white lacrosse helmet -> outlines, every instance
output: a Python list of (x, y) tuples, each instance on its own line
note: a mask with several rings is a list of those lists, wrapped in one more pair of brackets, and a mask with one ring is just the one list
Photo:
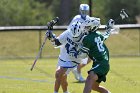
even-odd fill
[(89, 13), (89, 5), (87, 4), (80, 4), (80, 9), (79, 7), (80, 14), (83, 19), (86, 19), (86, 15), (90, 14)]
[(86, 21), (82, 23), (82, 26), (84, 26), (84, 30), (89, 31), (95, 31), (99, 28), (100, 24), (100, 18), (96, 18), (92, 17), (90, 19), (86, 20), (84, 20)]
[(84, 34), (83, 31), (82, 23), (78, 22), (73, 22), (71, 26), (68, 28), (69, 30), (70, 35), (75, 42), (79, 41)]

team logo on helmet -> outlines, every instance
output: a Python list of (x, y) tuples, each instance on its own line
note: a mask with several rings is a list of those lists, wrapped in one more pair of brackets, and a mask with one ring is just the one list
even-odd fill
[[(75, 39), (76, 41), (81, 38), (83, 36), (83, 27), (82, 27), (82, 24), (80, 22), (74, 22), (74, 23), (72, 23), (71, 27), (69, 28), (69, 31), (70, 31), (70, 35), (73, 39)], [(77, 40), (76, 40), (77, 39)]]

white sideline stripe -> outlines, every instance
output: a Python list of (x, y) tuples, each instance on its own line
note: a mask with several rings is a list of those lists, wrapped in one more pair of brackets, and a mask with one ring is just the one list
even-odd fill
[(38, 82), (46, 82), (51, 84), (55, 84), (54, 83), (53, 81), (43, 80), (38, 80), (26, 78), (20, 78), (7, 76), (0, 76), (0, 78), (13, 80), (20, 80), (25, 81), (23, 80), (27, 81)]

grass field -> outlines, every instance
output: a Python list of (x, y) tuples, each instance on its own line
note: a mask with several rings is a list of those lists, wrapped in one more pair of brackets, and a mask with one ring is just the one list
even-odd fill
[[(39, 59), (37, 65), (36, 63), (36, 68), (32, 71), (30, 71), (30, 68), (32, 64), (34, 59), (1, 59), (0, 62), (0, 93), (53, 93), (53, 87), (55, 78), (54, 77), (55, 68), (56, 68), (57, 59)], [(110, 62), (111, 66), (111, 67), (110, 71), (107, 77), (107, 82), (105, 83), (101, 83), (102, 85), (106, 87), (113, 93), (140, 93), (140, 70), (139, 72), (140, 66), (140, 57), (135, 57), (131, 58), (111, 58)], [(68, 78), (69, 86), (69, 91), (72, 93), (82, 93), (84, 85), (84, 83), (78, 83), (74, 78), (73, 74), (71, 72)], [(86, 77), (87, 75), (87, 69), (88, 71), (91, 66), (91, 64), (90, 62), (83, 70), (83, 76)], [(63, 93), (61, 89), (60, 88), (60, 93)], [(96, 92), (91, 92), (94, 93)]]
[[(58, 56), (59, 52), (59, 49), (54, 49), (49, 41), (47, 41), (43, 49), (42, 56), (45, 59), (39, 59), (35, 69), (32, 71), (30, 71), (31, 66), (33, 63), (34, 59), (24, 59), (27, 58), (32, 58), (36, 56), (38, 52), (39, 48), (39, 32), (27, 31), (13, 31), (11, 32), (1, 32), (0, 35), (0, 89), (0, 93), (53, 93), (53, 88), (55, 79), (54, 76), (55, 71), (57, 62), (57, 59), (48, 59), (44, 57), (47, 57)], [(101, 83), (102, 85), (106, 87), (113, 93), (140, 93), (140, 70), (139, 72), (140, 64), (140, 57), (134, 57), (126, 58), (128, 57), (124, 57), (120, 58), (111, 58), (110, 62), (111, 66), (111, 68), (107, 78), (107, 82), (105, 83)], [(113, 55), (131, 55), (131, 56), (135, 55), (139, 56), (140, 54), (140, 45), (139, 36), (140, 34), (139, 29), (135, 30), (130, 30), (126, 29), (128, 30), (121, 30), (120, 34), (116, 35), (111, 35), (109, 39), (105, 42), (108, 47), (110, 52), (111, 57)], [(68, 78), (69, 86), (69, 91), (72, 93), (82, 93), (84, 87), (84, 83), (78, 83), (74, 78), (73, 74), (71, 72)], [(91, 63), (83, 69), (83, 75), (86, 79), (87, 73), (91, 66)], [(43, 43), (44, 35), (45, 31), (41, 31), (41, 39)], [(55, 32), (57, 36), (58, 35), (63, 32)], [(63, 93), (62, 92), (61, 88), (59, 93)], [(14, 59), (15, 58), (20, 58), (18, 59)], [(8, 59), (8, 58), (12, 58), (12, 59)]]
[[(35, 57), (37, 54), (39, 50), (39, 32), (37, 31), (14, 31), (10, 32), (4, 31), (5, 32), (0, 32), (0, 58), (10, 58), (31, 57)], [(110, 55), (140, 55), (140, 39), (139, 41), (140, 34), (140, 30), (138, 29), (133, 30), (131, 29), (127, 29), (123, 30), (123, 28), (118, 35), (111, 35), (105, 42), (110, 51)], [(58, 56), (59, 52), (59, 49), (54, 49), (51, 43), (47, 39), (47, 41), (43, 49), (42, 55), (43, 57)], [(45, 34), (44, 35), (45, 31), (42, 31), (41, 34), (41, 38), (42, 42), (43, 42)], [(61, 33), (63, 32), (61, 31), (57, 31), (53, 33), (57, 34), (55, 35), (57, 36)]]

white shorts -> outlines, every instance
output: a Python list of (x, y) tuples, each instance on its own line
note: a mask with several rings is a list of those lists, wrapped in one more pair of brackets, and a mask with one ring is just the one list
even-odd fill
[(70, 74), (68, 73), (73, 70), (73, 69), (77, 67), (78, 64), (71, 61), (65, 61), (59, 58), (58, 61), (57, 67), (60, 67), (67, 68), (66, 74)]
[(88, 60), (88, 57), (83, 59), (82, 60), (81, 64), (87, 64)]

